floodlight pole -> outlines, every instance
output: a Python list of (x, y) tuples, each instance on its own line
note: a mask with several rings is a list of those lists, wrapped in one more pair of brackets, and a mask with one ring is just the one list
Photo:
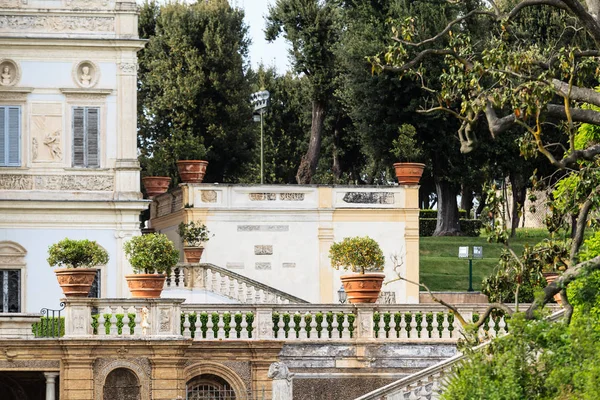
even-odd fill
[(469, 257), (469, 285), (468, 292), (473, 292), (474, 290), (472, 284), (473, 278), (472, 259), (473, 258)]
[(263, 111), (262, 109), (260, 113), (261, 125), (261, 137), (260, 141), (261, 151), (261, 159), (260, 164), (261, 162), (260, 181), (261, 185), (264, 184), (264, 154), (263, 133)]

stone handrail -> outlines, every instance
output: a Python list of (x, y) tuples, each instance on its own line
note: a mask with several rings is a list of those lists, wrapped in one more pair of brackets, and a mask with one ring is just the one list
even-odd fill
[[(458, 354), (452, 357), (430, 367), (359, 397), (354, 400), (402, 400), (406, 399), (423, 400), (437, 400), (443, 392), (445, 385), (445, 378), (451, 373), (458, 363), (464, 360), (466, 356), (462, 354)], [(564, 315), (564, 310), (559, 310), (549, 317), (549, 321), (556, 321)], [(487, 347), (491, 343), (491, 339), (475, 348), (477, 350)]]
[[(373, 341), (436, 342), (455, 343), (461, 336), (462, 328), (451, 312), (438, 304), (417, 304), (395, 305), (370, 304), (352, 305), (324, 304), (182, 304), (184, 299), (108, 299), (73, 298), (65, 300), (65, 337), (108, 337), (131, 338), (148, 337), (205, 340), (265, 340), (304, 341), (361, 340)], [(482, 325), (480, 332), (481, 337), (494, 337), (507, 333), (504, 316), (495, 316)], [(468, 320), (487, 309), (485, 304), (459, 305), (459, 311)]]
[(166, 290), (178, 288), (194, 289), (195, 288), (208, 290), (245, 304), (254, 304), (269, 303), (273, 304), (308, 303), (307, 301), (274, 288), (224, 268), (211, 264), (199, 264), (181, 263), (174, 269), (164, 285)]

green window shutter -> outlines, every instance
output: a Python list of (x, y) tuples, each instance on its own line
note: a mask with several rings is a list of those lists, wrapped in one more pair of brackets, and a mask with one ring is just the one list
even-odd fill
[(8, 107), (8, 136), (7, 134), (8, 141), (8, 166), (20, 166), (20, 107)]
[(86, 166), (92, 168), (97, 168), (100, 166), (99, 161), (99, 108), (87, 108), (86, 119), (86, 133), (87, 161)]
[(75, 107), (73, 110), (73, 126), (72, 124), (73, 132), (73, 167), (85, 167), (85, 124), (84, 114), (85, 110), (83, 107)]
[(20, 166), (20, 107), (14, 107), (7, 106), (3, 107), (0, 107), (0, 166)]
[(0, 166), (7, 166), (7, 158), (6, 154), (8, 149), (7, 148), (7, 128), (6, 124), (7, 120), (6, 115), (7, 111), (7, 107), (0, 107)]

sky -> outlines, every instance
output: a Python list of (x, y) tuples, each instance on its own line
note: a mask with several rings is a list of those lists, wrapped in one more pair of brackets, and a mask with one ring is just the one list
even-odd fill
[(232, 5), (244, 9), (245, 13), (245, 21), (249, 28), (249, 35), (252, 41), (250, 48), (250, 56), (252, 67), (258, 66), (261, 62), (267, 66), (275, 66), (279, 73), (283, 73), (289, 69), (288, 52), (288, 47), (281, 36), (273, 43), (269, 43), (265, 40), (264, 29), (265, 25), (264, 16), (268, 13), (268, 4), (273, 4), (276, 0), (229, 0)]

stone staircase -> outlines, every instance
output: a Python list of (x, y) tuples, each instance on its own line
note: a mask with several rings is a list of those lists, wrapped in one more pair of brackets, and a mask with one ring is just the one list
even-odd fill
[(245, 304), (305, 304), (307, 301), (224, 268), (211, 264), (198, 264), (182, 263), (173, 269), (165, 284), (165, 294), (170, 298), (169, 291), (173, 291), (182, 296), (187, 297), (188, 292), (210, 292), (223, 297), (224, 302), (235, 302)]

